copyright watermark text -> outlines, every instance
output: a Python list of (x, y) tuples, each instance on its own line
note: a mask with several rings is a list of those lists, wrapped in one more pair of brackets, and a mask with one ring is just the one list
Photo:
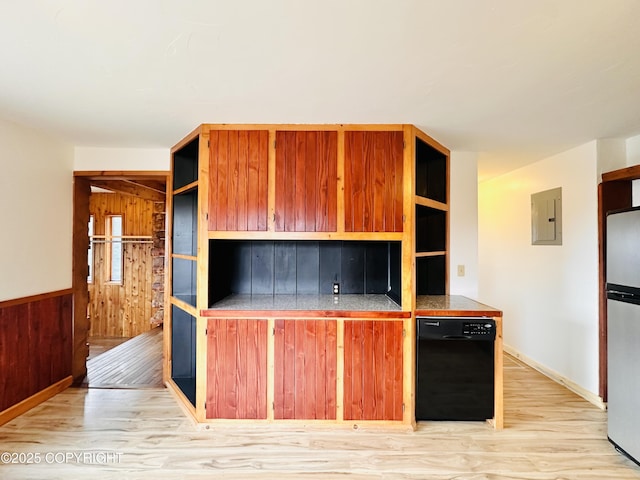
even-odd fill
[(0, 452), (0, 464), (69, 464), (73, 463), (78, 464), (109, 464), (120, 463), (122, 457), (122, 453), (109, 451), (80, 451), (76, 452), (68, 451), (60, 451), (56, 452)]

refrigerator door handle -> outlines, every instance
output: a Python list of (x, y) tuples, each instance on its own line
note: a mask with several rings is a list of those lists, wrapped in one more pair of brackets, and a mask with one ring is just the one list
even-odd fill
[(637, 304), (640, 305), (640, 296), (626, 292), (617, 291), (613, 290), (607, 291), (607, 299), (610, 300), (619, 301), (627, 303)]

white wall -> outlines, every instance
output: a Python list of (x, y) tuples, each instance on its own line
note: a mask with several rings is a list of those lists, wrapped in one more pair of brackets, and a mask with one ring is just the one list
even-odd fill
[[(478, 298), (478, 189), (477, 172), (478, 154), (471, 152), (451, 152), (450, 163), (450, 255), (449, 263), (450, 273), (449, 283), (451, 295), (463, 295), (474, 299)], [(464, 265), (465, 276), (457, 276), (457, 265)]]
[(0, 244), (0, 300), (5, 300), (70, 288), (72, 280), (72, 231), (73, 147), (48, 137), (45, 133), (28, 129), (8, 121), (0, 120), (0, 220), (1, 229)]
[[(640, 135), (638, 136), (632, 137), (626, 140), (626, 149), (627, 157), (626, 166), (631, 166), (640, 165)], [(632, 182), (632, 201), (634, 206), (640, 205), (640, 180), (636, 180)]]
[[(597, 142), (593, 141), (479, 185), (479, 300), (504, 311), (504, 344), (591, 393), (598, 395), (598, 278), (597, 189), (598, 180)], [(563, 218), (563, 246), (531, 246), (530, 194), (562, 186)]]
[(100, 171), (104, 170), (111, 171), (168, 171), (170, 168), (170, 149), (126, 148), (77, 147), (75, 147), (75, 153), (74, 170), (79, 171)]

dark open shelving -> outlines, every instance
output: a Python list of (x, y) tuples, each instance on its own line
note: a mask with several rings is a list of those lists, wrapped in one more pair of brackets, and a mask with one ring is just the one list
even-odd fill
[(416, 253), (427, 252), (446, 251), (446, 211), (436, 209), (420, 205), (416, 205), (415, 221), (416, 225)]
[(173, 381), (181, 390), (191, 403), (195, 406), (196, 380), (196, 321), (195, 317), (175, 306), (172, 306), (171, 353), (172, 362), (171, 375)]
[(446, 294), (446, 255), (436, 255), (438, 256), (420, 257), (416, 258), (416, 295), (442, 295)]
[(173, 227), (172, 231), (173, 253), (194, 256), (197, 254), (197, 200), (198, 194), (197, 187), (193, 189), (173, 196)]
[(447, 293), (448, 229), (448, 182), (448, 168), (449, 156), (446, 151), (442, 151), (416, 136), (415, 143), (415, 194), (417, 198), (415, 208), (415, 243), (416, 295), (442, 295)]
[(416, 147), (415, 158), (416, 166), (415, 193), (416, 195), (443, 203), (447, 203), (447, 165), (448, 159), (447, 155), (424, 142), (420, 138), (416, 138)]
[(172, 222), (172, 296), (192, 306), (196, 307), (197, 281), (197, 264), (196, 257), (197, 253), (198, 213), (198, 167), (199, 137), (196, 137), (173, 154), (173, 192), (179, 191), (173, 195)]
[(186, 186), (198, 180), (198, 171), (199, 166), (198, 159), (199, 137), (196, 137), (190, 142), (175, 152), (173, 156), (173, 187), (174, 191)]

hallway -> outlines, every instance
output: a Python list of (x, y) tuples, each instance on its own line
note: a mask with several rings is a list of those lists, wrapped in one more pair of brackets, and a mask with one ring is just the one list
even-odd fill
[[(114, 388), (118, 389), (131, 388), (162, 388), (162, 327), (158, 327), (128, 340), (95, 356), (93, 351), (87, 363), (87, 376), (82, 384), (83, 387), (96, 388)], [(96, 340), (96, 348), (91, 351), (101, 349), (100, 341)]]

